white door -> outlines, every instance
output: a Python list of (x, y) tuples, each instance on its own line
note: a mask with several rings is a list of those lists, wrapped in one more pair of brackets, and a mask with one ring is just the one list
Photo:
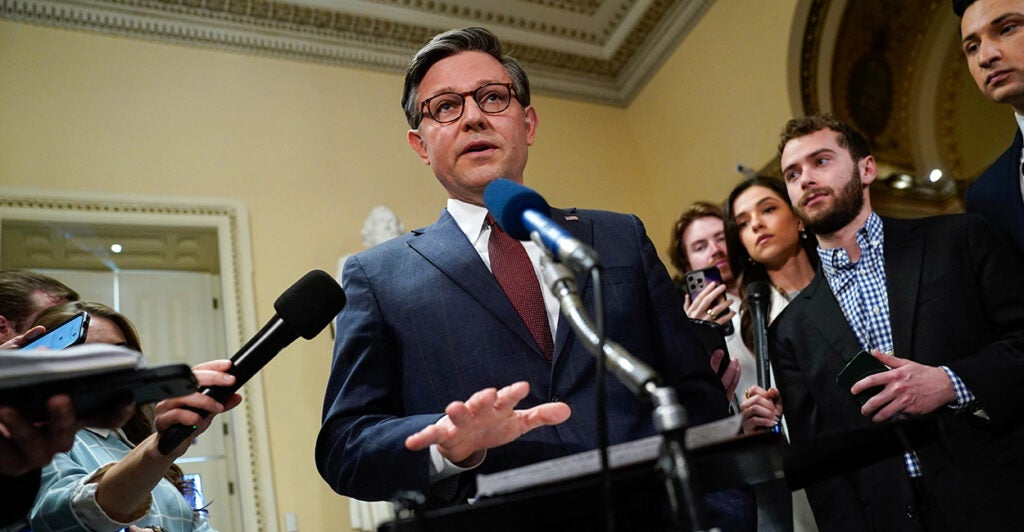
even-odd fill
[[(201, 362), (218, 358), (230, 358), (231, 354), (224, 352), (223, 322), (219, 301), (220, 287), (215, 275), (199, 272), (157, 271), (119, 271), (120, 311), (134, 321), (139, 331), (146, 358), (149, 364), (179, 362), (192, 366)], [(241, 517), (232, 459), (228, 455), (232, 450), (232, 418), (229, 414), (217, 417), (209, 429), (193, 442), (192, 447), (177, 462), (185, 474), (197, 475), (201, 484), (211, 526), (220, 531), (237, 530)]]

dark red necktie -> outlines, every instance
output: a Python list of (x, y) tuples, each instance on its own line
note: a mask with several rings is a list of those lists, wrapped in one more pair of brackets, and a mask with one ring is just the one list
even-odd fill
[(553, 342), (540, 284), (528, 255), (522, 243), (506, 234), (498, 225), (489, 213), (486, 220), (491, 229), (488, 245), (488, 251), (492, 272), (508, 298), (523, 320), (548, 362), (553, 358)]

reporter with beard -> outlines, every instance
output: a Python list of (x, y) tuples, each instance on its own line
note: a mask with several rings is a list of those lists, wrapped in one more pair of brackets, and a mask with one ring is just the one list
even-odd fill
[[(797, 214), (818, 237), (820, 265), (814, 279), (785, 309), (769, 330), (771, 356), (793, 443), (823, 434), (861, 429), (885, 421), (931, 414), (941, 429), (929, 440), (915, 441), (910, 450), (810, 485), (806, 490), (821, 530), (1004, 530), (1018, 528), (1019, 498), (1014, 487), (1024, 471), (1024, 426), (1019, 415), (1024, 381), (1024, 282), (1019, 255), (981, 218), (970, 214), (906, 220), (879, 217), (871, 208), (869, 187), (878, 172), (864, 138), (849, 126), (827, 115), (793, 119), (786, 125), (780, 147), (782, 173)], [(865, 377), (846, 390), (835, 381), (842, 367), (862, 349), (892, 369)], [(862, 405), (853, 396), (876, 387), (882, 389)]]

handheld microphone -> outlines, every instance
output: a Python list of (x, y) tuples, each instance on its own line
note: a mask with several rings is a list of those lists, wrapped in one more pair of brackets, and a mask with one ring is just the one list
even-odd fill
[(489, 184), (484, 191), (484, 203), (499, 225), (508, 235), (520, 240), (529, 240), (533, 237), (541, 247), (547, 250), (559, 261), (567, 265), (576, 273), (583, 274), (599, 266), (600, 262), (596, 251), (572, 236), (550, 218), (550, 206), (538, 193), (522, 185), (506, 179), (497, 179)]
[[(276, 315), (231, 358), (232, 366), (227, 372), (237, 378), (232, 386), (199, 387), (199, 392), (224, 403), (279, 352), (300, 336), (308, 340), (316, 336), (343, 308), (346, 298), (343, 290), (330, 275), (320, 270), (313, 270), (306, 274), (283, 293), (274, 303)], [(176, 448), (195, 431), (195, 427), (177, 424), (161, 434), (158, 446), (159, 451), (166, 455)], [(205, 417), (210, 413), (195, 408), (196, 412)]]
[(771, 387), (770, 369), (767, 334), (768, 310), (771, 289), (767, 282), (757, 281), (747, 285), (745, 290), (747, 299), (752, 312), (753, 326), (753, 336), (757, 366), (757, 375), (758, 385), (766, 390)]

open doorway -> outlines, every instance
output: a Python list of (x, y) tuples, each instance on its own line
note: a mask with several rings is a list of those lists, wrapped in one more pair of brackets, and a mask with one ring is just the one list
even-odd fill
[[(247, 221), (243, 206), (223, 200), (148, 198), (110, 196), (83, 198), (70, 194), (0, 190), (0, 268), (30, 268), (51, 275), (77, 290), (85, 300), (104, 302), (129, 317), (139, 329), (147, 363), (181, 362), (192, 365), (205, 360), (230, 357), (255, 331)], [(258, 375), (243, 388), (246, 401), (208, 430), (179, 461), (180, 467), (202, 492), (197, 505), (209, 505), (211, 526), (220, 530), (277, 530), (277, 524), (268, 451), (261, 381)]]

